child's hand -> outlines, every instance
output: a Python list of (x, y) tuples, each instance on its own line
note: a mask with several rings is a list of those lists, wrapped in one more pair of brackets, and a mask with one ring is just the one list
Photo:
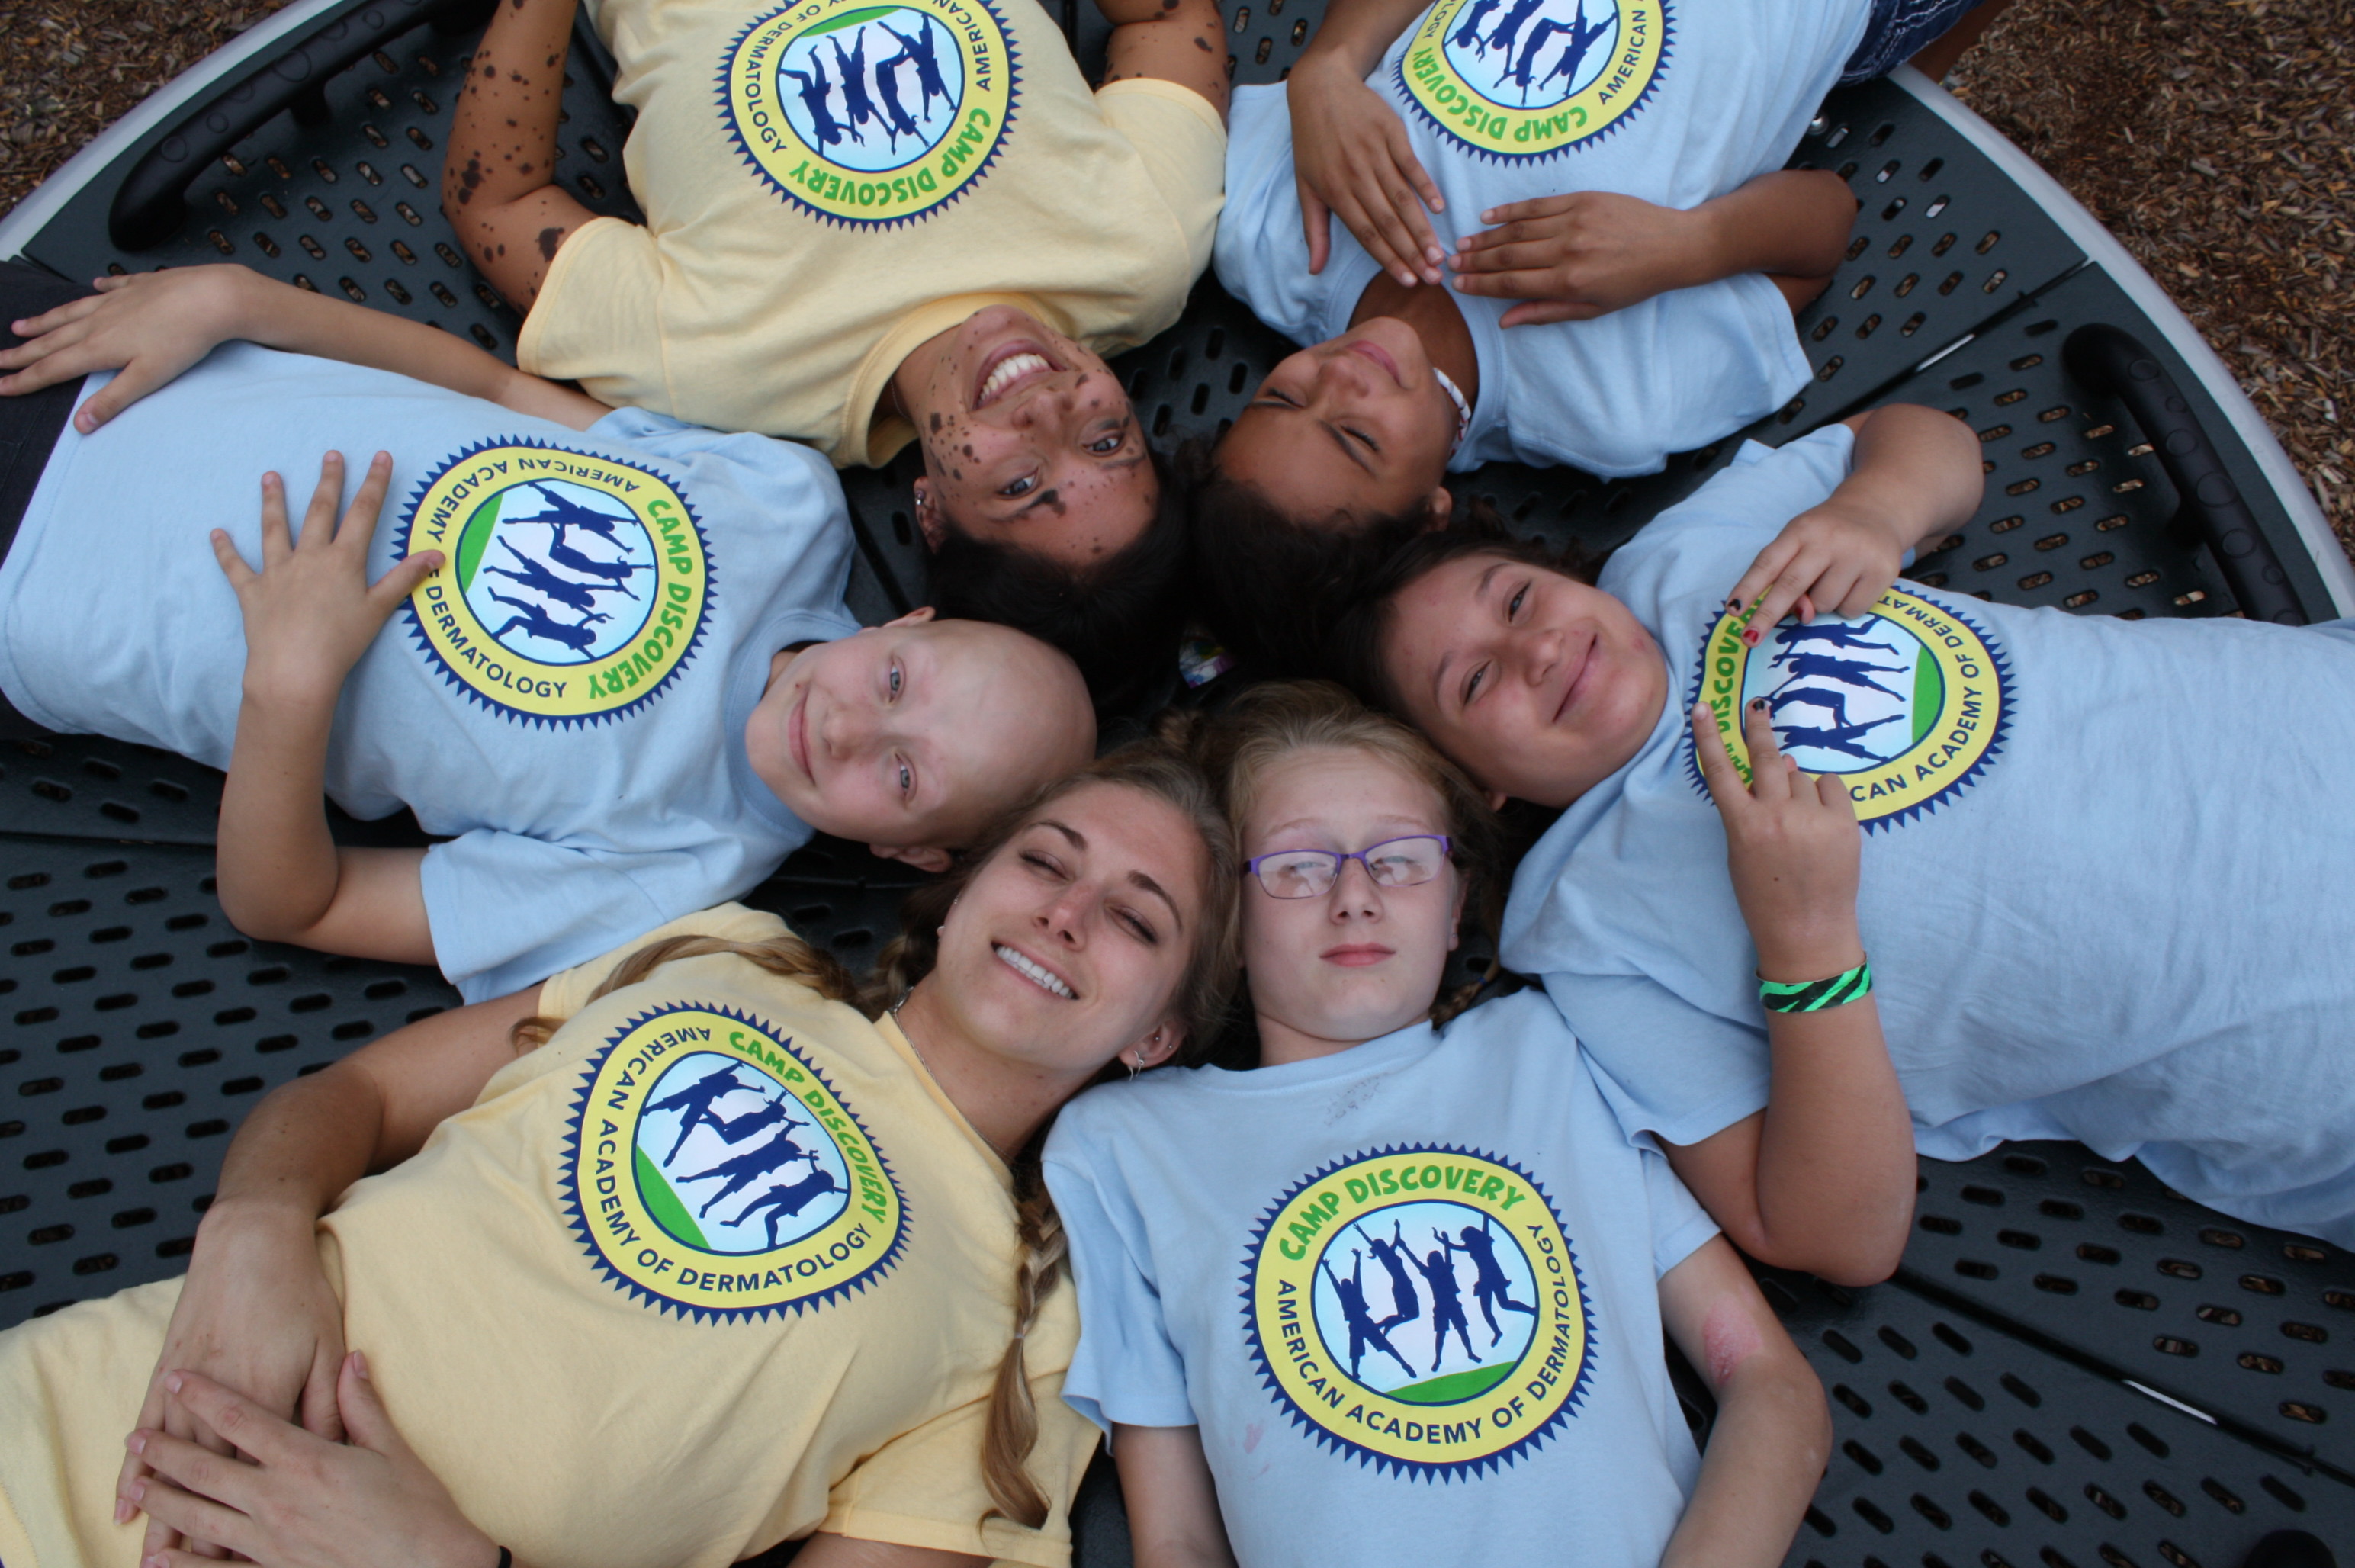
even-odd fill
[(1497, 226), (1465, 238), (1453, 260), (1456, 288), (1463, 293), (1532, 302), (1511, 307), (1501, 319), (1505, 327), (1593, 318), (1707, 278), (1710, 228), (1696, 214), (1613, 193), (1580, 192), (1509, 203), (1482, 213), (1482, 222)]
[(245, 290), (256, 280), (247, 268), (220, 264), (95, 279), (97, 293), (9, 325), (28, 341), (0, 355), (1, 395), (18, 396), (95, 372), (120, 369), (120, 374), (74, 413), (74, 428), (87, 435), (135, 401), (175, 379), (222, 342), (238, 336)]
[(1742, 715), (1753, 779), (1746, 789), (1720, 734), (1716, 716), (1705, 702), (1695, 706), (1691, 715), (1698, 762), (1725, 827), (1733, 890), (1757, 949), (1761, 978), (1786, 982), (1817, 980), (1838, 974), (1863, 960), (1856, 917), (1861, 833), (1847, 787), (1835, 774), (1811, 779), (1780, 752), (1767, 705), (1755, 699)]
[(1794, 518), (1761, 552), (1732, 591), (1732, 603), (1753, 606), (1744, 640), (1753, 645), (1786, 614), (1796, 610), (1804, 624), (1821, 612), (1848, 616), (1863, 615), (1894, 583), (1902, 567), (1905, 544), (1899, 539), (1900, 528), (1837, 495)]
[(262, 477), (262, 571), (250, 569), (226, 531), (215, 529), (210, 536), (217, 559), (239, 597), (249, 649), (243, 688), (250, 700), (332, 709), (345, 679), (394, 610), (444, 559), (440, 551), (421, 551), (396, 564), (372, 587), (366, 581), (368, 554), (391, 473), (391, 457), (379, 452), (338, 527), (335, 517), (345, 474), (341, 453), (328, 453), (298, 539), (291, 538), (282, 479), (273, 472)]
[(1402, 284), (1441, 283), (1446, 252), (1435, 236), (1424, 209), (1444, 211), (1445, 200), (1412, 150), (1404, 127), (1391, 106), (1337, 59), (1336, 63), (1306, 62), (1287, 80), (1295, 175), (1312, 273), (1321, 272), (1329, 255), (1329, 215), (1336, 215), (1382, 267)]

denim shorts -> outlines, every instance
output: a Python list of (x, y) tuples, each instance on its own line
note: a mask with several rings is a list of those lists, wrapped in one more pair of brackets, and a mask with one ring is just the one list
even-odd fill
[(1874, 0), (1865, 35), (1847, 64), (1838, 81), (1844, 85), (1882, 76), (1948, 32), (1978, 0)]

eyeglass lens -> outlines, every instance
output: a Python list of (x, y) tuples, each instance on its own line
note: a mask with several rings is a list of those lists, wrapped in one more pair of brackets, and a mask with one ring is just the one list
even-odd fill
[(1412, 836), (1375, 844), (1361, 851), (1348, 853), (1310, 849), (1281, 851), (1257, 858), (1252, 866), (1261, 883), (1271, 895), (1281, 898), (1317, 897), (1332, 890), (1345, 860), (1359, 859), (1378, 887), (1401, 887), (1423, 884), (1434, 879), (1445, 859), (1445, 840), (1433, 836)]

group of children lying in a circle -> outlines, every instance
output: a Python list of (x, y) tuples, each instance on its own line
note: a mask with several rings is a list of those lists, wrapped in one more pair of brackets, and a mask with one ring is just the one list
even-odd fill
[[(1, 267), (0, 435), (33, 456), (0, 472), (0, 721), (162, 745), (225, 769), (218, 893), (242, 930), (331, 952), (437, 965), (467, 999), (272, 1094), (238, 1133), (186, 1274), (0, 1334), (1, 1563), (723, 1563), (801, 1538), (809, 1565), (1065, 1562), (1069, 1503), (1103, 1429), (1143, 1564), (1404, 1562), (1780, 1563), (1827, 1457), (1822, 1393), (1736, 1255), (1862, 1283), (1893, 1269), (1910, 1227), (1915, 1151), (1965, 1158), (2009, 1137), (2076, 1138), (2226, 1212), (2355, 1245), (2355, 929), (2345, 911), (2355, 645), (2347, 627), (2079, 619), (1898, 585), (1906, 553), (1976, 512), (1978, 443), (1945, 414), (1893, 404), (1735, 463), (1600, 565), (1552, 555), (1454, 507), (1444, 476), (1499, 458), (1641, 474), (1778, 408), (1806, 376), (1791, 318), (1838, 262), (1854, 208), (1840, 180), (1782, 168), (1825, 91), (1931, 46), (1964, 9), (1901, 0), (1339, 0), (1286, 84), (1233, 91), (1211, 0), (1110, 0), (1107, 80), (1092, 91), (1033, 0), (603, 0), (643, 227), (588, 214), (553, 176), (571, 0), (499, 6), (457, 104), (443, 204), (485, 275), (527, 315), (516, 370), (443, 333), (218, 267), (103, 279), (90, 297)], [(1212, 261), (1227, 287), (1299, 343), (1214, 446), (1159, 453), (1102, 357), (1167, 327)], [(818, 831), (935, 871), (868, 978), (733, 900)], [(832, 464), (879, 464), (913, 440), (940, 605), (862, 630), (843, 604), (854, 541)], [(1165, 667), (1188, 613), (1280, 681), (1096, 759), (1096, 708)], [(1502, 964), (1542, 986), (1465, 1009), (1441, 985), (1462, 922), (1502, 901)], [(412, 810), (430, 849), (338, 847), (325, 802), (366, 818)], [(1673, 1339), (1719, 1402), (1704, 1456), (1668, 1383)], [(1560, 814), (1508, 877), (1497, 808), (1516, 798)]]

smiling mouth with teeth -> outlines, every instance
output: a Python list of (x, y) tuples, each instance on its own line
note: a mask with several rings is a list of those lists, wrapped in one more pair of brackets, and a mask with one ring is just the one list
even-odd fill
[(1002, 944), (996, 944), (992, 949), (1000, 961), (1041, 988), (1064, 999), (1076, 999), (1076, 994), (1070, 986), (1046, 969), (1018, 951)]
[(1022, 350), (1008, 355), (993, 368), (980, 388), (975, 400), (975, 408), (988, 406), (1018, 383), (1039, 375), (1055, 373), (1057, 367), (1042, 355), (1033, 351)]

